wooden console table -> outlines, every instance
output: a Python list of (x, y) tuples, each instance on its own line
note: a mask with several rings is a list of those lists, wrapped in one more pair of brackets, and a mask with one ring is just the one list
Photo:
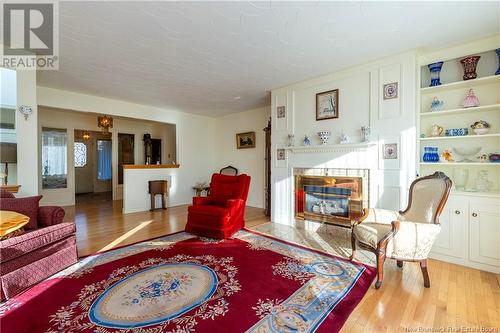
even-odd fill
[(22, 186), (20, 185), (1, 185), (0, 188), (9, 192), (14, 193), (18, 193), (19, 189)]

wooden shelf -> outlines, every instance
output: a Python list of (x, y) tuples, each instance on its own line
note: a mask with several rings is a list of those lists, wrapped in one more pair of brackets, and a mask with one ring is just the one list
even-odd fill
[(125, 169), (149, 169), (168, 168), (179, 168), (180, 166), (181, 165), (175, 164), (160, 164), (140, 165), (136, 165), (124, 164), (123, 167)]
[(500, 166), (500, 163), (482, 162), (421, 162), (418, 164), (423, 165), (435, 165), (444, 166), (442, 165), (451, 166)]
[(441, 116), (454, 115), (468, 113), (472, 113), (486, 111), (500, 111), (500, 104), (495, 104), (491, 105), (486, 105), (477, 107), (463, 108), (452, 109), (448, 110), (423, 112), (419, 114), (422, 117), (430, 117)]
[(500, 133), (491, 133), (493, 134), (488, 134), (478, 135), (474, 134), (470, 135), (458, 136), (449, 136), (429, 137), (419, 138), (421, 142), (422, 141), (426, 141), (441, 140), (460, 139), (479, 138), (483, 138), (500, 137)]
[(428, 87), (421, 88), (420, 90), (422, 94), (432, 93), (444, 90), (455, 89), (465, 88), (465, 87), (496, 83), (500, 81), (500, 75), (493, 75), (491, 76), (483, 77), (475, 79), (463, 81), (459, 81), (450, 83), (443, 84), (438, 86)]

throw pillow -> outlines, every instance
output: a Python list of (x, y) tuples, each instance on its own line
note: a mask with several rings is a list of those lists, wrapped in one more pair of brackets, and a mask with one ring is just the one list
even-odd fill
[(34, 229), (38, 228), (37, 221), (39, 205), (39, 202), (42, 196), (32, 196), (34, 197), (12, 198), (5, 198), (0, 201), (0, 210), (13, 211), (25, 215), (29, 217), (29, 222), (25, 226), (26, 229)]
[(23, 227), (29, 222), (30, 218), (27, 216), (16, 212), (10, 211), (0, 211), (0, 240), (6, 239), (12, 237), (19, 235), (23, 232)]

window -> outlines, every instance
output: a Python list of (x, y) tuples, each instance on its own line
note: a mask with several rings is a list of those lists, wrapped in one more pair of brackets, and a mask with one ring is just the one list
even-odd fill
[(107, 181), (112, 179), (112, 145), (111, 141), (107, 140), (97, 140), (97, 162), (98, 166), (97, 173), (97, 179), (103, 181)]
[(42, 128), (42, 189), (48, 189), (67, 188), (67, 134), (66, 129)]
[(87, 163), (87, 145), (81, 142), (75, 142), (74, 145), (74, 153), (75, 167), (84, 167)]

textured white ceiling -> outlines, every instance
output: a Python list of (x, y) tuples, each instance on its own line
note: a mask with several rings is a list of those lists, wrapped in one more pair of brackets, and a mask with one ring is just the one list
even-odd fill
[(414, 48), (435, 48), (457, 44), (498, 33), (500, 28), (500, 2), (266, 2), (60, 2), (60, 70), (40, 72), (39, 83), (44, 86), (65, 89), (212, 116), (217, 116), (270, 104), (269, 90), (278, 87)]

